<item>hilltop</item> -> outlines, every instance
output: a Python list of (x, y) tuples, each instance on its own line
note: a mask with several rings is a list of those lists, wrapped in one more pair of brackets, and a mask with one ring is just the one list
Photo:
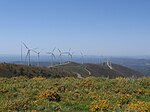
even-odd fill
[(56, 65), (52, 67), (42, 67), (30, 66), (14, 64), (2, 63), (0, 65), (0, 77), (12, 77), (21, 76), (25, 76), (30, 78), (39, 76), (44, 77), (71, 77), (76, 77), (81, 78), (89, 76), (102, 77), (107, 77), (111, 78), (120, 77), (139, 77), (143, 76), (141, 73), (123, 66), (115, 64), (112, 64), (112, 68), (110, 68), (107, 66), (95, 64), (81, 64), (73, 62), (66, 62), (60, 65)]
[(119, 77), (139, 77), (143, 76), (142, 73), (139, 72), (126, 67), (120, 65), (114, 64), (110, 65), (112, 66), (111, 70), (108, 66), (105, 66), (105, 62), (103, 65), (97, 64), (81, 64), (73, 62), (65, 62), (67, 63), (57, 67), (58, 68), (59, 68), (72, 72), (79, 73), (84, 77), (89, 76), (104, 77), (108, 77), (112, 78)]

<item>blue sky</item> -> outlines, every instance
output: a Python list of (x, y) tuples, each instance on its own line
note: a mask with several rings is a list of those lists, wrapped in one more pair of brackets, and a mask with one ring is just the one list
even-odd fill
[(20, 50), (20, 41), (24, 41), (30, 48), (37, 47), (40, 49), (44, 49), (45, 51), (53, 49), (55, 47), (59, 48), (65, 51), (71, 48), (78, 55), (81, 51), (88, 55), (107, 55), (122, 56), (145, 55), (150, 55), (150, 4), (150, 0), (0, 0), (0, 54), (19, 54)]

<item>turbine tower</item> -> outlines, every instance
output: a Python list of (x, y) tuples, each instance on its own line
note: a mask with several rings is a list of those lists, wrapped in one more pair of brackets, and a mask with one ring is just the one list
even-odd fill
[(38, 57), (38, 63), (37, 64), (39, 68), (40, 65), (40, 54), (42, 51), (43, 50), (39, 51), (31, 50), (36, 53)]
[(73, 57), (74, 53), (73, 51), (71, 54), (71, 61), (73, 61)]
[(82, 52), (81, 53), (81, 63), (84, 64), (84, 56)]
[(68, 63), (69, 61), (69, 56), (70, 58), (70, 63), (72, 61), (72, 57), (73, 57), (71, 53), (69, 51), (68, 54)]
[(69, 52), (65, 52), (68, 54), (68, 63), (69, 61), (69, 56), (70, 58), (70, 63), (72, 61), (73, 53), (71, 53), (71, 49), (70, 47)]
[(25, 47), (27, 49), (27, 53), (26, 58), (26, 60), (28, 56), (28, 66), (30, 66), (30, 53), (33, 49), (34, 50), (38, 48), (32, 48), (34, 49), (28, 48), (26, 44), (22, 42), (22, 43)]
[(21, 43), (21, 64), (23, 64), (22, 53), (22, 40)]
[(54, 52), (56, 48), (55, 47), (52, 51), (46, 53), (50, 55), (51, 55), (51, 68), (53, 66), (54, 62), (54, 58), (56, 58), (54, 54)]
[(58, 50), (60, 54), (59, 53), (60, 62), (60, 66), (62, 63), (62, 53), (60, 49), (58, 49)]

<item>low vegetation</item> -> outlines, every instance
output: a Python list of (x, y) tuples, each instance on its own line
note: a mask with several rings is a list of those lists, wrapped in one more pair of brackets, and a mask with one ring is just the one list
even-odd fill
[(83, 79), (78, 79), (73, 77), (57, 78), (50, 78), (38, 77), (30, 78), (19, 76), (21, 77), (4, 78), (0, 78), (0, 112), (11, 112), (15, 111), (22, 112), (113, 112), (111, 111), (120, 112), (149, 112), (150, 108), (150, 78), (136, 78), (138, 79), (130, 78), (117, 78), (113, 79), (103, 78), (88, 77)]
[[(30, 66), (22, 65), (12, 64), (4, 63), (0, 63), (0, 77), (11, 77), (24, 76), (29, 78), (38, 77), (54, 78), (67, 77), (77, 77), (76, 73), (77, 74), (79, 74), (83, 77), (93, 76), (98, 77), (107, 77), (111, 78), (122, 77), (143, 77), (143, 75), (142, 74), (138, 72), (122, 66), (114, 64), (112, 64), (113, 69), (111, 69), (106, 66), (104, 66), (96, 64), (82, 64), (84, 65), (77, 63), (71, 62), (66, 64), (53, 67), (47, 68), (49, 67), (42, 67)], [(90, 72), (90, 76), (89, 74)]]
[(22, 65), (12, 64), (4, 63), (0, 63), (0, 77), (9, 77), (24, 76), (31, 78), (35, 77), (39, 77), (39, 76), (48, 78), (49, 77), (57, 78), (61, 77), (72, 76), (76, 77), (76, 75), (63, 69), (59, 68), (54, 68), (40, 67), (30, 66)]
[(69, 72), (75, 73), (79, 73), (80, 74), (84, 77), (86, 77), (90, 74), (85, 70), (85, 68), (81, 66), (65, 66), (61, 67), (61, 68)]

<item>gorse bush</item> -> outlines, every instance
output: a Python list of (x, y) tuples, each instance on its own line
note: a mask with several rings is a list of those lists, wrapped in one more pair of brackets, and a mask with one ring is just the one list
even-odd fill
[(60, 97), (58, 93), (54, 91), (48, 90), (41, 90), (38, 94), (38, 98), (42, 98), (47, 99), (50, 101), (55, 101), (59, 102), (60, 101)]
[(83, 79), (79, 79), (71, 77), (59, 78), (50, 78), (36, 77), (32, 78), (22, 77), (15, 77), (11, 78), (0, 78), (0, 112), (11, 112), (15, 111), (20, 112), (113, 112), (111, 111), (118, 112), (149, 112), (150, 108), (150, 78), (122, 78), (111, 79), (105, 78), (88, 77)]
[(134, 103), (132, 103), (132, 102), (128, 104), (128, 107), (130, 111), (137, 111), (142, 112), (146, 112), (150, 111), (150, 102), (138, 101)]
[(112, 108), (109, 103), (108, 100), (101, 100), (97, 101), (93, 101), (89, 106), (90, 110), (95, 112), (96, 111), (102, 112), (105, 111), (111, 111)]

